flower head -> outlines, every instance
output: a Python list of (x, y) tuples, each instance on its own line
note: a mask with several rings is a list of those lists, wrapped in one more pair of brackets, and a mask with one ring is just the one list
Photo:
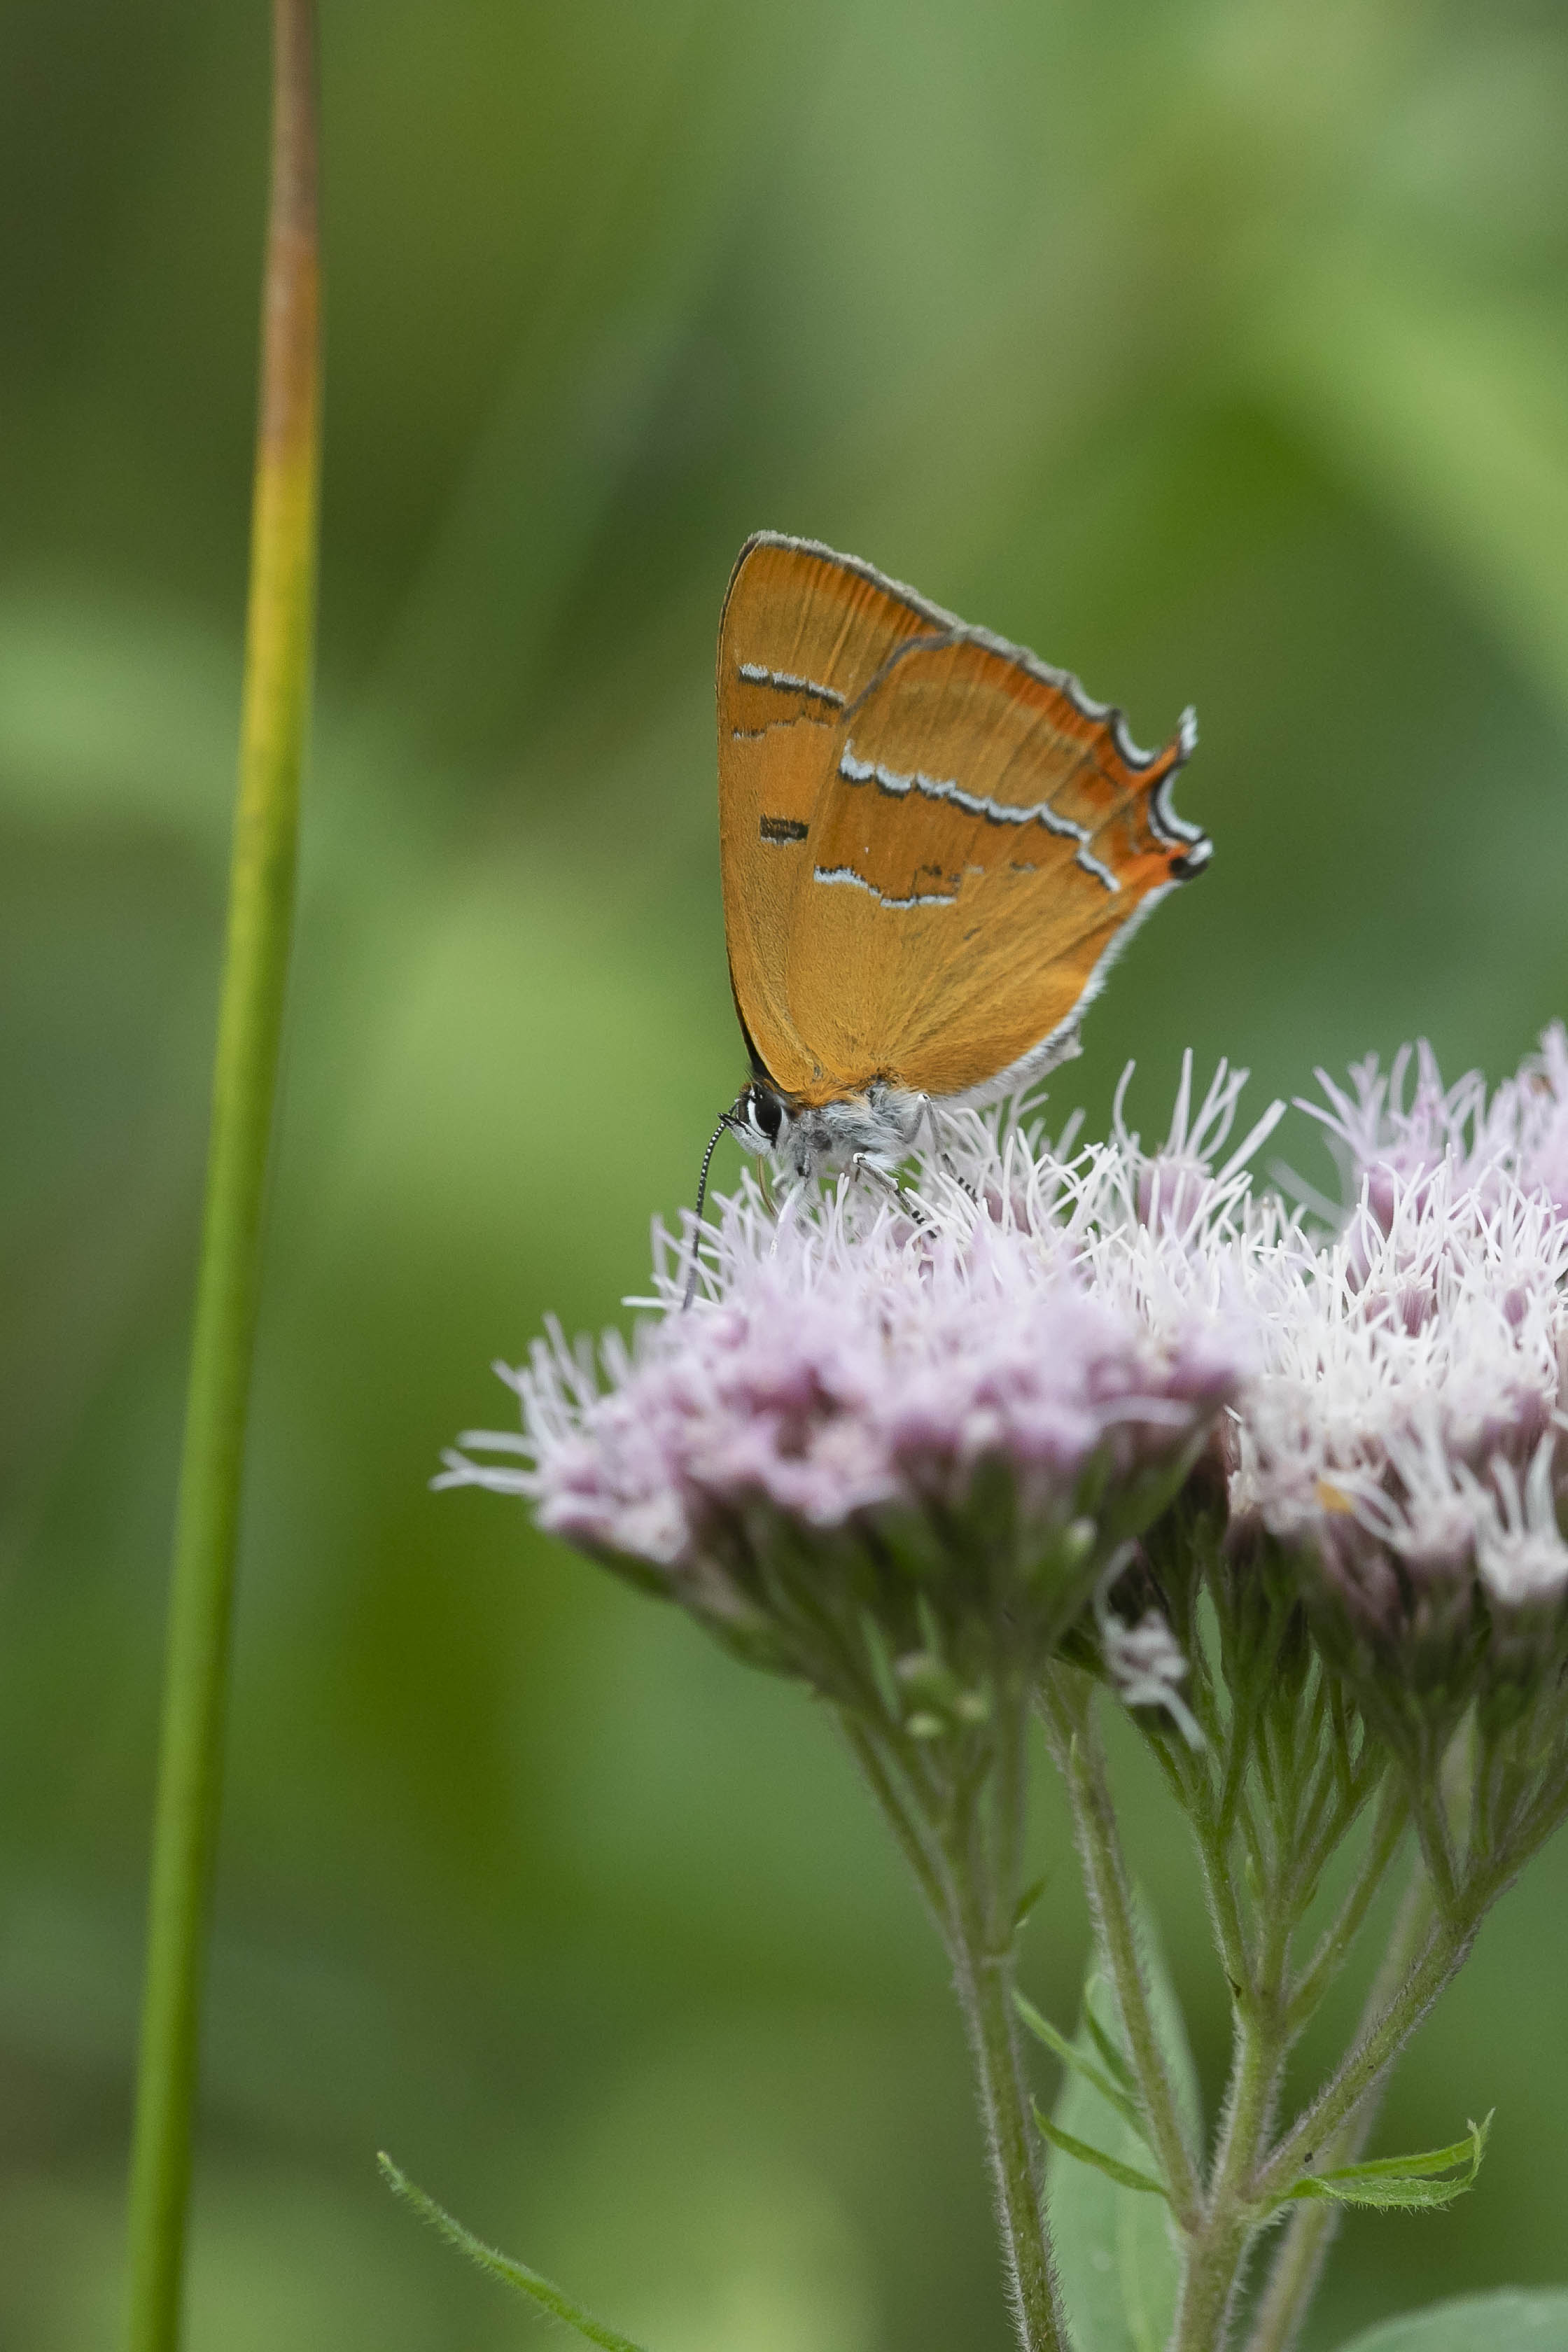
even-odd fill
[(908, 1209), (847, 1179), (828, 1193), (797, 1194), (776, 1219), (748, 1175), (704, 1238), (702, 1292), (690, 1312), (680, 1312), (687, 1245), (660, 1232), (655, 1296), (629, 1346), (613, 1333), (595, 1356), (552, 1329), (509, 1380), (522, 1404), (522, 1439), (472, 1433), (447, 1458), (442, 1483), (478, 1482), (530, 1498), (542, 1526), (677, 1597), (727, 1640), (827, 1685), (845, 1624), (868, 1612), (882, 1628), (894, 1659), (931, 1649), (929, 1618), (950, 1651), (1004, 1614), (1024, 1652), (1051, 1643), (1088, 1604), (1100, 1564), (1167, 1499), (1238, 1382), (1247, 1351), (1220, 1296), (1194, 1272), (1187, 1242), (1123, 1216), (1104, 1164), (1064, 1161), (1041, 1142), (973, 1118), (956, 1121), (948, 1167), (926, 1166)]
[[(1168, 1621), (1192, 1605), (1169, 1580), (1170, 1542), (1135, 1622), (1090, 1604), (1109, 1562), (1164, 1509), (1207, 1442), (1221, 1481), (1232, 1579), (1279, 1565), (1334, 1665), (1398, 1718), (1449, 1724), (1495, 1675), (1542, 1678), (1568, 1617), (1568, 1548), (1559, 1532), (1559, 1444), (1568, 1335), (1568, 1040), (1558, 1031), (1491, 1097), (1478, 1077), (1446, 1087), (1426, 1048), (1400, 1057), (1387, 1080), (1363, 1064), (1321, 1111), (1358, 1184), (1350, 1211), (1326, 1228), (1254, 1185), (1249, 1165), (1278, 1107), (1226, 1155), (1243, 1077), (1222, 1067), (1194, 1115), (1189, 1056), (1168, 1136), (1146, 1150), (1117, 1108), (1110, 1139), (1089, 1147), (974, 1113), (947, 1116), (941, 1148), (901, 1197), (846, 1178), (831, 1192), (802, 1187), (777, 1215), (749, 1174), (702, 1234), (657, 1233), (655, 1287), (633, 1338), (569, 1345), (553, 1325), (508, 1379), (521, 1404), (521, 1434), (471, 1433), (447, 1457), (441, 1483), (479, 1483), (527, 1497), (543, 1526), (682, 1604), (744, 1653), (837, 1691), (862, 1668), (888, 1696), (938, 1685), (970, 1700), (1008, 1645), (1022, 1672), (1063, 1642), (1130, 1699), (1181, 1721), (1182, 1658)], [(702, 1274), (696, 1305), (679, 1310), (694, 1248)]]
[[(1560, 1032), (1490, 1098), (1477, 1076), (1445, 1089), (1428, 1052), (1400, 1057), (1388, 1082), (1369, 1063), (1352, 1074), (1353, 1096), (1329, 1086), (1332, 1129), (1359, 1177), (1359, 1194), (1338, 1233), (1316, 1235), (1301, 1222), (1253, 1228), (1237, 1257), (1256, 1322), (1264, 1367), (1244, 1393), (1231, 1430), (1231, 1546), (1260, 1532), (1297, 1563), (1326, 1640), (1369, 1689), (1436, 1722), (1452, 1721), (1507, 1651), (1514, 1671), (1528, 1651), (1544, 1671), (1543, 1618), (1568, 1609), (1568, 1551), (1556, 1528), (1557, 1435), (1568, 1325), (1568, 1220), (1549, 1176), (1557, 1131), (1568, 1117), (1556, 1088), (1566, 1063)], [(1405, 1079), (1414, 1061), (1416, 1083), (1407, 1108)]]
[(1543, 1032), (1538, 1050), (1489, 1095), (1483, 1076), (1475, 1071), (1446, 1087), (1432, 1048), (1426, 1041), (1401, 1049), (1385, 1076), (1373, 1056), (1352, 1068), (1348, 1090), (1321, 1070), (1316, 1074), (1327, 1106), (1304, 1100), (1299, 1106), (1324, 1127), (1355, 1196), (1380, 1223), (1384, 1223), (1395, 1194), (1446, 1169), (1458, 1191), (1486, 1201), (1510, 1181), (1529, 1195), (1547, 1200), (1560, 1215), (1568, 1215), (1568, 1033), (1559, 1022)]

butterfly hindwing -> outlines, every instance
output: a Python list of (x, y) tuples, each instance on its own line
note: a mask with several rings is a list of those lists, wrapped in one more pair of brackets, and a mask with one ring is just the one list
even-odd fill
[(944, 1099), (977, 1095), (1061, 1030), (1086, 998), (1107, 950), (1148, 903), (1184, 872), (1195, 843), (1164, 811), (1162, 790), (1186, 753), (1184, 734), (1163, 753), (1136, 765), (1111, 714), (1087, 709), (1039, 664), (976, 633), (958, 631), (910, 642), (843, 716), (828, 775), (819, 793), (790, 909), (784, 988), (791, 1018), (832, 1092), (861, 1090), (874, 1076)]
[(1162, 891), (1200, 865), (1208, 845), (1168, 808), (1167, 785), (1191, 747), (1188, 727), (1159, 755), (1138, 752), (1115, 713), (1090, 703), (1072, 679), (828, 549), (764, 534), (747, 543), (732, 574), (718, 647), (721, 845), (731, 975), (742, 1025), (768, 1076), (786, 1096), (809, 1106), (857, 1094), (876, 1079), (940, 1098), (981, 1097), (1065, 1028), (1093, 990), (1108, 952)]

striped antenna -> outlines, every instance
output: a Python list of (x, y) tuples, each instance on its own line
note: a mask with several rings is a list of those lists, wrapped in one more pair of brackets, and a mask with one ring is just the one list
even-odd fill
[(695, 1295), (699, 1272), (699, 1240), (703, 1213), (710, 1162), (718, 1142), (733, 1122), (733, 1113), (726, 1112), (721, 1118), (705, 1151), (701, 1164), (691, 1236), (690, 1260), (681, 1308), (682, 1313), (690, 1307)]

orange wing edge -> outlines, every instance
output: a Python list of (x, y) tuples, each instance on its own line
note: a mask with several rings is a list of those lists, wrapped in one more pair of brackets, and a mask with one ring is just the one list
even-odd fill
[[(1091, 698), (1074, 674), (1047, 663), (1028, 648), (965, 621), (862, 559), (841, 552), (818, 541), (764, 530), (751, 533), (737, 555), (727, 584), (719, 630), (722, 645), (723, 621), (737, 578), (752, 551), (759, 546), (771, 546), (814, 557), (867, 581), (938, 630), (976, 643), (1064, 694), (1083, 718), (1110, 727), (1118, 751), (1131, 770), (1142, 773), (1167, 758), (1171, 763), (1151, 802), (1151, 826), (1165, 845), (1205, 842), (1202, 830), (1179, 818), (1168, 800), (1169, 784), (1196, 746), (1196, 713), (1189, 708), (1180, 720), (1175, 744), (1145, 751), (1132, 740), (1121, 708)], [(1199, 856), (1192, 870), (1196, 872), (1205, 859)]]
[[(944, 1107), (983, 1108), (1022, 1094), (1082, 1051), (1078, 1033), (1083, 1015), (1103, 990), (1117, 958), (1159, 902), (1205, 868), (1213, 854), (1213, 842), (1201, 829), (1177, 815), (1169, 795), (1175, 778), (1197, 744), (1196, 713), (1190, 707), (1183, 715), (1175, 740), (1161, 752), (1142, 758), (1145, 767), (1163, 758), (1168, 763), (1150, 792), (1148, 813), (1150, 830), (1161, 845), (1175, 851), (1169, 863), (1169, 879), (1151, 888), (1104, 945), (1070, 1011), (1034, 1047), (991, 1078), (959, 1094), (943, 1098)], [(1036, 669), (1046, 672), (1048, 666), (1036, 662)]]

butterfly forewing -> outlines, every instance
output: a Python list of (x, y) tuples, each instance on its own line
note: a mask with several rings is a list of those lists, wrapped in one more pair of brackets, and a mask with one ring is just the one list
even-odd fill
[(717, 677), (721, 872), (731, 980), (743, 1024), (771, 1078), (788, 1094), (799, 1094), (820, 1076), (819, 1065), (796, 1031), (785, 994), (784, 970), (791, 908), (816, 802), (837, 758), (840, 720), (899, 646), (944, 618), (871, 572), (813, 544), (761, 533), (744, 547), (732, 573), (721, 625)]
[(726, 604), (719, 656), (721, 854), (731, 975), (742, 1019), (768, 1074), (784, 1092), (809, 1106), (858, 1093), (877, 1079), (941, 1098), (980, 1097), (1073, 1019), (1116, 941), (1158, 893), (1198, 866), (1208, 845), (1167, 808), (1163, 790), (1191, 745), (1187, 729), (1160, 755), (1138, 753), (1115, 714), (1089, 703), (1072, 679), (852, 562), (810, 544), (761, 537), (742, 552)]

